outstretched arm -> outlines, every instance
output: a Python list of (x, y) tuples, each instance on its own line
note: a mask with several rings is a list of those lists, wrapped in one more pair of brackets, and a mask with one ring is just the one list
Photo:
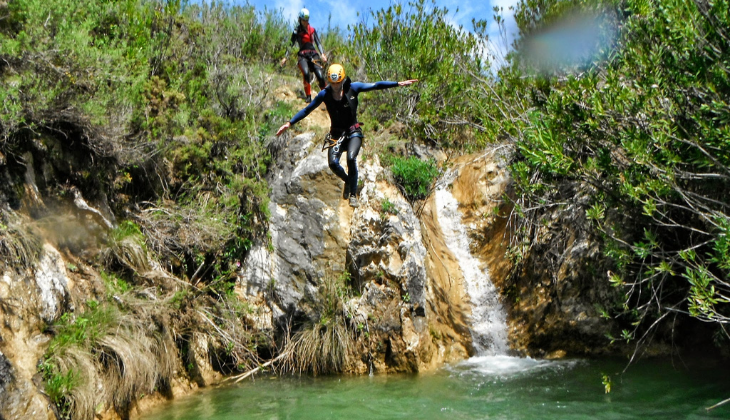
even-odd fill
[(279, 136), (293, 125), (304, 118), (317, 108), (323, 101), (325, 93), (323, 89), (314, 97), (311, 103), (294, 115), (290, 121), (282, 125), (277, 131), (276, 135)]
[(412, 84), (418, 82), (418, 79), (409, 79), (409, 80), (397, 82), (389, 81), (383, 81), (372, 83), (353, 82), (351, 85), (351, 89), (352, 89), (356, 92), (365, 92), (373, 90), (380, 90), (392, 88), (402, 86), (407, 86)]

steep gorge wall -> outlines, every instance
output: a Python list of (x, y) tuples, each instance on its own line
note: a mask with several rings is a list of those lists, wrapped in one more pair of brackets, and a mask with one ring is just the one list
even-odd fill
[[(270, 243), (255, 244), (237, 276), (236, 294), (253, 308), (247, 319), (259, 331), (275, 332), (281, 336), (290, 327), (317, 317), (311, 304), (324, 277), (348, 274), (355, 294), (348, 303), (353, 325), (360, 326), (348, 372), (418, 372), (464, 359), (476, 353), (471, 332), (473, 307), (459, 262), (445, 239), (434, 195), (412, 207), (402, 196), (378, 161), (377, 153), (360, 154), (361, 206), (353, 210), (341, 196), (343, 183), (330, 172), (316, 134), (310, 133), (274, 140), (270, 146), (275, 162), (268, 175), (271, 188)], [(507, 147), (498, 146), (483, 153), (450, 159), (445, 165), (457, 175), (447, 187), (458, 203), (458, 210), (472, 243), (471, 252), (500, 291), (507, 311), (511, 352), (540, 356), (606, 353), (604, 335), (611, 325), (600, 318), (593, 304), (610, 299), (610, 289), (586, 289), (594, 280), (584, 261), (596, 257), (597, 247), (577, 230), (546, 230), (546, 243), (535, 244), (527, 259), (515, 267), (506, 256), (512, 237), (511, 213)], [(55, 418), (54, 409), (43, 388), (37, 368), (52, 335), (45, 329), (64, 312), (78, 310), (87, 300), (104, 296), (105, 290), (98, 268), (92, 263), (101, 245), (97, 237), (106, 221), (115, 221), (102, 192), (89, 201), (87, 212), (68, 200), (46, 219), (43, 212), (45, 188), (37, 188), (34, 171), (23, 177), (21, 201), (3, 210), (21, 226), (41, 225), (54, 227), (41, 233), (37, 261), (18, 272), (7, 267), (0, 281), (1, 322), (0, 331), (0, 414), (6, 418)], [(167, 398), (222, 380), (215, 363), (217, 346), (206, 334), (193, 333), (182, 356), (173, 344), (175, 378), (163, 395)], [(175, 291), (175, 281), (158, 272), (158, 280), (167, 292)], [(50, 171), (42, 171), (45, 184), (51, 185)], [(314, 128), (326, 119), (315, 114)], [(559, 263), (555, 267), (555, 249), (561, 249)], [(109, 419), (119, 414), (106, 406)], [(156, 399), (146, 398), (139, 404), (140, 408)], [(396, 211), (383, 209), (386, 199)], [(209, 321), (201, 318), (194, 321), (203, 326)], [(41, 161), (28, 170), (45, 166)]]
[[(308, 312), (307, 302), (315, 298), (318, 286), (326, 276), (339, 276), (346, 270), (357, 295), (350, 303), (355, 319), (368, 333), (360, 335), (356, 359), (348, 369), (357, 372), (375, 371), (380, 372), (417, 371), (434, 367), (446, 361), (459, 360), (468, 356), (470, 346), (466, 318), (470, 308), (454, 298), (463, 298), (463, 293), (456, 284), (453, 297), (442, 293), (444, 285), (430, 277), (425, 262), (429, 253), (423, 241), (421, 222), (396, 188), (388, 182), (376, 155), (360, 163), (360, 177), (364, 183), (359, 195), (360, 207), (352, 209), (342, 197), (342, 183), (328, 168), (325, 153), (321, 152), (313, 133), (306, 133), (271, 145), (279, 159), (276, 168), (270, 173), (272, 226), (272, 250), (265, 244), (256, 245), (245, 264), (240, 284), (245, 293), (268, 297), (274, 323), (282, 327), (287, 323), (305, 320), (316, 315)], [(386, 200), (393, 204), (398, 214), (384, 212), (381, 205)], [(439, 306), (449, 314), (438, 315), (434, 310)]]

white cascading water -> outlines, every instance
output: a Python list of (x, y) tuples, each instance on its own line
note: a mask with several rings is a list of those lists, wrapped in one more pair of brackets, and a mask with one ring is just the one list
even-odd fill
[(498, 291), (491, 281), (488, 270), (480, 268), (480, 261), (471, 254), (470, 243), (466, 226), (462, 222), (462, 215), (458, 208), (458, 202), (451, 193), (448, 186), (453, 182), (458, 173), (452, 169), (447, 172), (441, 180), (437, 183), (435, 193), (435, 201), (439, 223), (447, 246), (457, 259), (465, 279), (466, 288), (472, 304), (471, 324), (471, 333), (475, 349), (478, 356), (506, 354), (509, 348), (507, 342), (507, 335), (506, 314), (500, 301)]

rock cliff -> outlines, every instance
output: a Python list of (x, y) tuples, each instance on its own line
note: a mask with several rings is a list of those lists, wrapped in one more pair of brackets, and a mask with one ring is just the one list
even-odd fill
[[(330, 172), (317, 135), (310, 131), (273, 140), (268, 148), (274, 159), (267, 176), (270, 189), (269, 239), (254, 244), (236, 275), (235, 296), (249, 308), (243, 318), (247, 329), (272, 335), (277, 342), (318, 317), (316, 303), (321, 284), (328, 278), (344, 279), (349, 288), (345, 304), (354, 340), (344, 371), (356, 373), (419, 372), (487, 351), (546, 356), (595, 353), (603, 350), (604, 336), (610, 325), (600, 317), (594, 303), (610, 299), (610, 289), (587, 287), (593, 282), (586, 262), (596, 258), (597, 248), (577, 230), (546, 230), (544, 243), (535, 243), (527, 259), (516, 265), (508, 258), (515, 219), (510, 202), (509, 146), (494, 146), (479, 154), (448, 158), (441, 152), (412, 147), (411, 155), (438, 156), (444, 171), (432, 194), (424, 200), (409, 204), (381, 164), (377, 152), (367, 140), (359, 160), (361, 185), (358, 208), (352, 208), (342, 197), (342, 182)], [(0, 281), (0, 415), (4, 418), (56, 418), (55, 406), (45, 394), (39, 365), (53, 335), (49, 328), (65, 313), (82, 314), (77, 308), (108, 295), (95, 257), (104, 255), (104, 232), (117, 223), (101, 190), (89, 201), (72, 185), (73, 199), (53, 212), (46, 211), (47, 189), (39, 189), (33, 168), (46, 167), (38, 161), (19, 179), (24, 192), (20, 201), (3, 203), (3, 255), (16, 261), (6, 261)], [(124, 327), (141, 331), (150, 354), (143, 355), (146, 364), (164, 363), (160, 371), (146, 379), (146, 385), (129, 385), (131, 391), (157, 387), (166, 398), (221, 380), (221, 372), (231, 372), (226, 341), (204, 331), (218, 327), (211, 319), (214, 314), (187, 307), (174, 314), (168, 308), (180, 293), (202, 293), (196, 285), (180, 287), (183, 281), (172, 277), (152, 261), (142, 261), (135, 275), (139, 284), (160, 286), (137, 291), (138, 297), (116, 294), (112, 296), (120, 307), (134, 308)], [(130, 407), (102, 405), (90, 400), (89, 409), (112, 416), (130, 414)], [(506, 323), (505, 333), (482, 331), (475, 323)], [(129, 248), (123, 267), (134, 267), (135, 251)], [(318, 133), (326, 119), (319, 115), (310, 124)], [(121, 361), (126, 359), (122, 348), (105, 350)], [(484, 286), (492, 282), (497, 293), (485, 299)], [(500, 308), (501, 314), (482, 310), (484, 305)], [(505, 344), (497, 345), (499, 334), (505, 334)]]

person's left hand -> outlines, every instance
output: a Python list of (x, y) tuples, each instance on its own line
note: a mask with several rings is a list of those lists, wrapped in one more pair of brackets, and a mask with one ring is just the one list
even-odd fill
[(325, 54), (323, 53), (321, 56), (321, 57), (323, 61), (323, 62), (327, 62), (327, 58)]
[(287, 122), (279, 128), (276, 134), (276, 136), (278, 136), (291, 127), (291, 126), (290, 122)]
[(398, 82), (398, 85), (401, 86), (406, 86), (410, 85), (419, 81), (418, 79), (411, 79), (407, 80)]

